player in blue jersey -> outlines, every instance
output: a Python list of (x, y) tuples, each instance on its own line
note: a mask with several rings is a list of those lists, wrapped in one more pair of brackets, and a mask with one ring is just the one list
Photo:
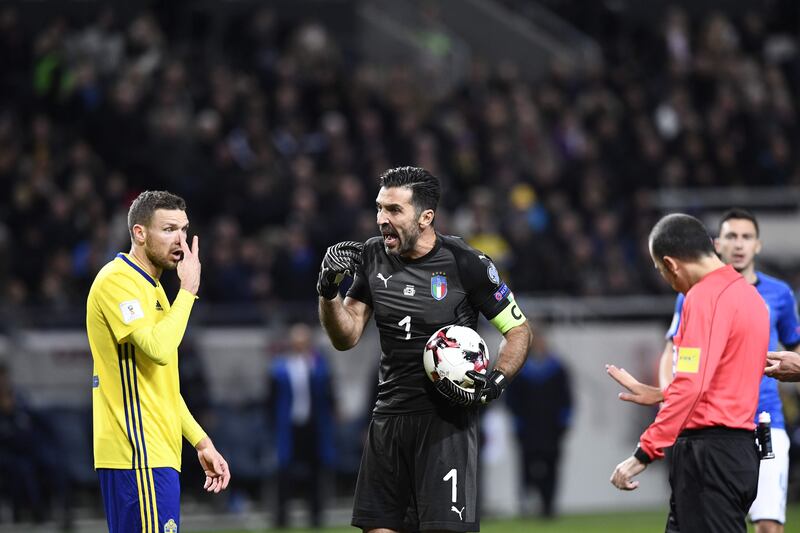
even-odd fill
[[(758, 222), (752, 213), (736, 207), (724, 213), (720, 220), (719, 235), (715, 240), (716, 251), (723, 261), (731, 265), (749, 282), (754, 285), (767, 304), (770, 314), (770, 338), (769, 349), (774, 352), (780, 344), (789, 350), (796, 351), (800, 343), (797, 304), (790, 286), (784, 282), (755, 270), (755, 258), (761, 250)], [(785, 430), (784, 418), (777, 380), (765, 375), (761, 380), (757, 414), (766, 411), (771, 415), (772, 441), (775, 459), (762, 461), (759, 473), (758, 494), (749, 511), (749, 515), (757, 533), (779, 533), (784, 531), (789, 461), (789, 438)], [(666, 336), (667, 344), (661, 359), (659, 379), (662, 390), (672, 381), (674, 361), (672, 339), (678, 330), (684, 301), (684, 294), (678, 294), (672, 323)]]

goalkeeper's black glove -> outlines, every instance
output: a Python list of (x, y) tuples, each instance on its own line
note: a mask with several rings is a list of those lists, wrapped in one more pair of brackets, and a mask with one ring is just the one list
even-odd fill
[(508, 384), (508, 379), (501, 371), (494, 369), (488, 375), (482, 374), (473, 370), (467, 371), (466, 375), (474, 381), (475, 385), (475, 403), (486, 404), (500, 397)]
[(329, 300), (334, 299), (338, 292), (339, 285), (346, 276), (354, 276), (356, 270), (361, 264), (361, 258), (363, 250), (363, 244), (355, 241), (344, 241), (329, 247), (326, 252), (322, 262), (317, 284), (317, 291), (319, 295)]
[(489, 402), (498, 398), (506, 388), (508, 381), (503, 373), (498, 370), (493, 370), (488, 376), (472, 370), (466, 372), (466, 376), (472, 379), (474, 383), (474, 390), (470, 391), (458, 386), (448, 378), (441, 378), (435, 384), (435, 389), (453, 404), (466, 407), (489, 403)]
[(471, 392), (460, 387), (447, 377), (443, 377), (436, 381), (434, 385), (435, 389), (448, 400), (451, 404), (466, 407), (467, 407), (477, 404), (477, 396), (475, 392)]

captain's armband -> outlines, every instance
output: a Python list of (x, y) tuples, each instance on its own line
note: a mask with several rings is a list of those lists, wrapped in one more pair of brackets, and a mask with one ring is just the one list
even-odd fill
[(509, 294), (507, 298), (510, 304), (489, 321), (502, 335), (506, 333), (513, 328), (526, 322), (526, 318), (515, 301), (513, 295)]

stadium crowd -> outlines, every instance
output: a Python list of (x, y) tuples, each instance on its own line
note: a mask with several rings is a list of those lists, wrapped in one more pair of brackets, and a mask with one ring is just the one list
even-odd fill
[(642, 243), (657, 214), (652, 194), (659, 189), (724, 185), (800, 184), (798, 109), (800, 80), (797, 40), (771, 30), (787, 24), (767, 10), (737, 18), (716, 14), (697, 21), (675, 8), (654, 31), (612, 25), (613, 39), (601, 34), (606, 61), (581, 74), (555, 63), (548, 77), (527, 84), (513, 64), (488, 65), (475, 57), (467, 80), (444, 98), (434, 97), (408, 67), (365, 64), (319, 22), (287, 21), (265, 6), (251, 16), (231, 20), (213, 54), (165, 31), (170, 20), (161, 12), (144, 11), (125, 21), (108, 7), (85, 25), (62, 17), (44, 18), (35, 32), (26, 32), (13, 5), (0, 10), (0, 57), (5, 58), (0, 84), (0, 277), (3, 299), (12, 305), (33, 304), (55, 309), (82, 302), (95, 271), (115, 252), (128, 246), (123, 216), (132, 197), (145, 188), (165, 188), (187, 197), (195, 230), (205, 242), (203, 297), (213, 302), (315, 301), (314, 285), (324, 246), (342, 238), (365, 239), (376, 233), (373, 198), (379, 172), (401, 163), (427, 167), (446, 184), (438, 230), (463, 235), (494, 258), (520, 292), (580, 295), (609, 295), (668, 291), (657, 278)]
[[(582, 73), (555, 62), (546, 77), (532, 84), (511, 64), (490, 65), (475, 56), (467, 79), (443, 97), (407, 67), (368, 64), (324, 23), (290, 19), (266, 6), (247, 16), (231, 18), (221, 32), (205, 39), (175, 30), (175, 13), (164, 6), (127, 17), (107, 6), (89, 20), (56, 15), (31, 22), (11, 3), (0, 8), (0, 306), (73, 310), (82, 305), (97, 270), (119, 251), (130, 248), (125, 217), (130, 201), (144, 189), (167, 189), (187, 198), (193, 233), (200, 234), (203, 266), (202, 299), (219, 304), (299, 302), (314, 310), (318, 268), (326, 245), (345, 239), (364, 240), (377, 233), (373, 203), (379, 174), (400, 163), (425, 167), (442, 179), (445, 189), (436, 225), (438, 231), (461, 235), (493, 257), (516, 292), (529, 294), (608, 295), (671, 292), (655, 271), (645, 245), (648, 232), (660, 214), (654, 198), (658, 190), (732, 185), (800, 185), (800, 104), (799, 17), (782, 17), (782, 2), (741, 17), (714, 14), (698, 18), (675, 8), (654, 27), (586, 2), (544, 1), (599, 42), (605, 61)], [(1, 432), (8, 452), (25, 448), (34, 437), (23, 403), (6, 386)], [(20, 496), (68, 506), (65, 483), (59, 479), (48, 495), (32, 476)], [(186, 391), (205, 390), (203, 368), (181, 353)], [(21, 469), (52, 472), (52, 458), (43, 453), (36, 464), (21, 463), (9, 452), (0, 459)], [(211, 411), (206, 396), (186, 399), (194, 412)], [(506, 0), (502, 3), (524, 14), (525, 2)], [(787, 419), (799, 419), (796, 404), (787, 405)]]

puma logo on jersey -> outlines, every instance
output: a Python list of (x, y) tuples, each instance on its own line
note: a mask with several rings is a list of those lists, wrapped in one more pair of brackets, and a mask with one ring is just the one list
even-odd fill
[(384, 282), (385, 289), (386, 288), (388, 288), (388, 282), (391, 277), (393, 277), (393, 275), (387, 276), (389, 277), (384, 277), (382, 273), (378, 273), (377, 276), (380, 280)]
[(163, 308), (158, 300), (157, 299), (155, 306), (155, 310), (158, 311), (163, 311)]
[(463, 521), (463, 517), (462, 514), (465, 508), (466, 507), (462, 507), (461, 510), (458, 510), (455, 506), (451, 506), (451, 511), (456, 513), (458, 514), (460, 519)]

